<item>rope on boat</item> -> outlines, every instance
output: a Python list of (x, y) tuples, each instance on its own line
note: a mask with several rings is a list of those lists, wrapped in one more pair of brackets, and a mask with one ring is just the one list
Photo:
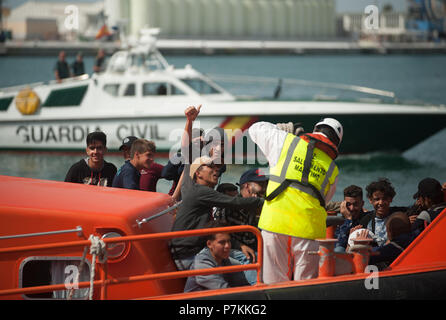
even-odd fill
[[(95, 276), (95, 270), (96, 260), (97, 258), (99, 263), (105, 263), (107, 259), (107, 254), (106, 245), (103, 240), (96, 236), (90, 235), (89, 239), (91, 243), (90, 248), (90, 253), (92, 256), (92, 260), (91, 265), (92, 267), (90, 271), (90, 283), (89, 296), (89, 300), (92, 300), (93, 296), (94, 286), (93, 284)], [(79, 267), (79, 271), (77, 275), (76, 282), (74, 283), (79, 283), (79, 278), (82, 272), (86, 260), (85, 260), (88, 249), (88, 246), (85, 246), (83, 254)], [(69, 292), (67, 300), (71, 300), (74, 291), (74, 287), (72, 287)]]
[[(79, 283), (80, 274), (81, 274), (83, 270), (83, 266), (85, 265), (85, 260), (88, 249), (88, 248), (89, 247), (85, 246), (82, 258), (78, 268), (79, 272), (77, 274), (76, 278), (75, 283)], [(71, 287), (69, 293), (67, 297), (67, 300), (71, 300), (74, 292), (74, 287), (75, 286)]]
[(89, 240), (91, 241), (90, 252), (91, 256), (92, 254), (92, 267), (90, 273), (90, 281), (89, 300), (92, 300), (94, 287), (93, 285), (95, 274), (95, 270), (96, 258), (98, 258), (98, 262), (101, 263), (105, 263), (107, 259), (107, 255), (106, 246), (105, 242), (103, 240), (96, 236), (90, 235)]

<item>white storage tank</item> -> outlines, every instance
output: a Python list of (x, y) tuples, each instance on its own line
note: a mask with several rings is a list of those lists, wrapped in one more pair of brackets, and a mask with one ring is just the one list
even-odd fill
[(203, 23), (203, 15), (206, 14), (202, 9), (201, 5), (200, 0), (184, 0), (186, 4), (187, 10), (187, 31), (188, 35), (194, 37), (202, 35), (203, 33), (202, 27)]
[(272, 35), (273, 25), (273, 16), (272, 7), (270, 1), (264, 0), (259, 0), (260, 25), (260, 32), (261, 36), (266, 37), (264, 36), (269, 37)]
[(148, 4), (148, 14), (146, 18), (146, 22), (147, 26), (151, 28), (155, 28), (159, 26), (159, 13), (158, 4), (157, 0), (147, 0)]
[(138, 35), (140, 30), (147, 24), (147, 18), (149, 10), (148, 6), (148, 2), (144, 0), (131, 0), (130, 3), (130, 14), (131, 18), (129, 22), (130, 22), (130, 31), (132, 35)]
[(247, 32), (246, 31), (245, 25), (246, 15), (245, 8), (242, 1), (238, 0), (226, 0), (229, 2), (230, 10), (232, 18), (231, 32), (233, 36), (238, 37), (245, 36)]
[(303, 37), (304, 38), (308, 37), (310, 33), (310, 5), (311, 7), (310, 1), (312, 0), (300, 0), (298, 8), (299, 18), (300, 23), (299, 24), (299, 36)]
[(309, 34), (310, 38), (315, 38), (320, 36), (321, 32), (321, 16), (320, 12), (321, 8), (321, 4), (320, 0), (313, 0), (309, 2), (310, 4), (310, 11), (309, 28), (310, 32)]
[(171, 35), (172, 31), (172, 11), (171, 4), (169, 0), (157, 0), (159, 19), (158, 17), (160, 31), (161, 35), (165, 36), (170, 35)]
[(242, 0), (242, 4), (244, 12), (244, 16), (245, 20), (244, 22), (245, 30), (247, 36), (257, 36), (259, 33), (259, 22), (260, 22), (258, 2), (257, 0)]
[(111, 26), (116, 26), (121, 19), (122, 19), (121, 14), (121, 0), (105, 0), (104, 3), (104, 10), (105, 14), (108, 18), (108, 25)]
[(172, 32), (171, 30), (172, 35), (181, 36), (185, 35), (186, 33), (186, 26), (188, 23), (187, 18), (186, 5), (184, 0), (167, 0), (171, 2), (171, 6), (172, 10), (171, 12), (172, 22)]
[(286, 14), (286, 35), (289, 37), (295, 37), (297, 34), (297, 20), (296, 1), (294, 0), (285, 0), (284, 3), (284, 7)]
[(231, 35), (231, 29), (232, 20), (230, 6), (230, 2), (227, 0), (212, 0), (216, 2), (215, 3), (217, 12), (217, 18), (216, 22), (217, 26), (217, 34), (220, 36), (227, 37)]
[(201, 0), (201, 4), (203, 16), (203, 31), (204, 35), (211, 36), (213, 36), (217, 34), (217, 16), (218, 14), (216, 5), (215, 1), (209, 0)]
[(336, 36), (336, 17), (335, 0), (326, 0), (327, 2), (327, 15), (328, 19), (327, 24), (327, 36), (332, 37)]
[(273, 26), (272, 35), (275, 37), (283, 38), (287, 36), (287, 18), (286, 5), (285, 1), (281, 0), (273, 0), (275, 1), (271, 1), (271, 5), (273, 17)]

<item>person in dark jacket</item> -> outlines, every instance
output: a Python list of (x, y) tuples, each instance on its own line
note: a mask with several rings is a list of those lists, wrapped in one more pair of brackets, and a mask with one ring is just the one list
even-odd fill
[[(171, 231), (190, 230), (203, 228), (212, 218), (212, 212), (214, 207), (222, 207), (234, 209), (254, 209), (263, 206), (263, 199), (259, 198), (249, 198), (233, 197), (220, 193), (213, 189), (218, 181), (218, 167), (213, 164), (211, 159), (207, 157), (202, 157), (195, 160), (192, 165), (186, 163), (183, 173), (183, 183), (181, 189), (182, 203), (179, 208)], [(172, 238), (171, 245), (171, 249), (172, 255), (179, 270), (185, 270), (189, 269), (194, 257), (205, 245), (199, 237)]]
[(113, 181), (113, 187), (129, 189), (140, 190), (140, 178), (141, 176), (140, 171), (143, 169), (149, 169), (153, 161), (154, 155), (155, 146), (154, 142), (143, 139), (136, 139), (132, 144), (130, 150), (130, 160), (125, 162), (123, 166), (121, 167), (119, 173), (115, 177)]
[(388, 219), (386, 223), (387, 236), (388, 238), (384, 245), (380, 247), (376, 247), (372, 249), (373, 254), (370, 256), (369, 265), (376, 265), (380, 271), (389, 266), (409, 245), (413, 239), (410, 222), (408, 216), (403, 212), (394, 212)]
[(417, 235), (423, 231), (425, 227), (431, 223), (446, 207), (446, 202), (444, 202), (442, 187), (439, 181), (435, 179), (431, 178), (426, 178), (421, 180), (418, 186), (418, 191), (414, 194), (413, 198), (418, 200), (416, 202), (422, 210), (415, 218), (414, 216), (410, 217), (412, 225), (413, 232)]
[(344, 201), (341, 202), (339, 211), (345, 219), (343, 223), (337, 227), (335, 232), (335, 236), (338, 240), (335, 246), (335, 251), (341, 253), (346, 251), (348, 239), (350, 234), (350, 230), (359, 224), (360, 220), (364, 218), (368, 214), (364, 210), (363, 192), (361, 187), (354, 185), (350, 185), (344, 189)]
[[(257, 198), (243, 198), (230, 196), (217, 192), (214, 188), (218, 182), (218, 172), (220, 165), (214, 163), (215, 158), (204, 156), (196, 159), (192, 164), (185, 164), (180, 182), (182, 203), (179, 208), (171, 231), (189, 230), (203, 228), (212, 218), (213, 207), (224, 207), (236, 209), (240, 209), (244, 208), (248, 209), (261, 207), (263, 204), (263, 199)], [(170, 245), (172, 256), (179, 270), (185, 270), (189, 269), (193, 261), (194, 257), (204, 246), (202, 239), (198, 237), (172, 238)], [(186, 155), (190, 140), (193, 122), (199, 114), (200, 107), (196, 108), (192, 106), (185, 109), (186, 123), (182, 141), (182, 151)]]
[(368, 198), (374, 209), (366, 215), (360, 220), (359, 225), (351, 229), (353, 231), (361, 228), (365, 228), (371, 231), (374, 235), (374, 241), (377, 246), (382, 246), (387, 240), (387, 233), (385, 225), (388, 218), (395, 212), (399, 211), (406, 212), (408, 207), (391, 207), (390, 205), (396, 193), (392, 185), (388, 179), (382, 178), (369, 184), (366, 188)]
[[(231, 257), (237, 260), (242, 264), (247, 264), (256, 262), (257, 252), (257, 238), (252, 232), (243, 232), (241, 233), (234, 233), (232, 236), (232, 244)], [(239, 180), (240, 192), (237, 196), (244, 198), (255, 197), (264, 198), (268, 180), (268, 176), (259, 168), (254, 168), (248, 170), (243, 173)], [(219, 221), (226, 223), (232, 226), (241, 225), (249, 225), (257, 227), (261, 210), (261, 208), (249, 209), (240, 209), (236, 210), (229, 208), (217, 208), (213, 214), (214, 218)], [(244, 270), (245, 276), (251, 285), (255, 284), (257, 280), (257, 274), (256, 270)]]
[(72, 67), (72, 72), (73, 76), (79, 76), (85, 74), (85, 69), (83, 59), (83, 55), (80, 51), (76, 56), (76, 60), (73, 62)]
[(97, 131), (88, 134), (86, 140), (87, 147), (86, 152), (88, 157), (79, 161), (71, 166), (67, 173), (64, 181), (67, 182), (79, 183), (92, 185), (105, 186), (111, 186), (117, 170), (115, 165), (104, 160), (104, 156), (107, 150), (106, 145), (106, 135), (102, 132)]
[(65, 51), (60, 51), (58, 57), (58, 59), (54, 68), (55, 79), (59, 82), (60, 82), (64, 79), (69, 78), (71, 75), (70, 71), (69, 66), (65, 59), (66, 57)]
[[(206, 245), (195, 257), (191, 269), (205, 269), (226, 266), (238, 265), (241, 263), (231, 257), (230, 258), (231, 244), (231, 235), (227, 233), (215, 233), (206, 237)], [(243, 272), (233, 272), (229, 273), (204, 275), (200, 275), (188, 277), (184, 290), (184, 292), (188, 292), (215, 289), (219, 289), (231, 287), (245, 286), (249, 285)], [(217, 221), (212, 221), (205, 227), (207, 228), (220, 227), (227, 226)]]

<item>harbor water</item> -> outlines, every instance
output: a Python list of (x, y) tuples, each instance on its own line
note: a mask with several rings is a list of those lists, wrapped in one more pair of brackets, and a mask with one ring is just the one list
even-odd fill
[[(179, 68), (189, 64), (205, 74), (226, 74), (283, 79), (289, 78), (330, 83), (339, 83), (369, 87), (394, 92), (399, 101), (411, 103), (446, 104), (446, 55), (338, 55), (270, 56), (266, 55), (252, 56), (166, 56), (168, 62)], [(338, 187), (333, 200), (342, 200), (342, 191), (347, 185), (355, 184), (364, 188), (371, 182), (381, 177), (389, 178), (395, 188), (396, 194), (393, 205), (411, 205), (413, 201), (412, 196), (417, 190), (418, 181), (426, 177), (434, 177), (442, 183), (446, 182), (446, 123), (444, 130), (403, 153), (379, 153), (355, 155), (341, 155), (337, 161), (340, 171)], [(37, 152), (22, 152), (0, 151), (0, 174), (63, 181), (68, 168), (85, 155), (81, 153)], [(52, 80), (56, 57), (7, 57), (0, 57), (0, 87)], [(238, 82), (237, 84), (219, 83), (235, 95), (255, 95), (268, 99), (272, 98), (276, 85), (273, 83), (254, 86)], [(230, 165), (227, 171), (222, 177), (221, 182), (237, 182), (240, 176), (248, 167), (243, 165)], [(106, 155), (106, 160), (112, 162), (118, 167), (124, 163), (121, 155), (115, 153)], [(160, 180), (157, 187), (159, 192), (166, 192), (170, 189), (171, 181)], [(285, 85), (282, 91), (282, 99), (293, 98), (289, 93), (300, 91)], [(374, 139), (374, 132), (364, 132), (362, 136), (356, 137), (366, 143)], [(92, 70), (94, 57), (84, 57), (86, 70)], [(163, 164), (167, 163), (167, 158), (157, 158), (157, 162)], [(68, 63), (72, 62), (75, 57), (68, 57)], [(366, 200), (366, 207), (371, 210), (371, 206)], [(332, 94), (324, 91), (320, 94)], [(189, 101), (184, 101), (186, 108)], [(398, 130), (397, 122), (394, 130)]]

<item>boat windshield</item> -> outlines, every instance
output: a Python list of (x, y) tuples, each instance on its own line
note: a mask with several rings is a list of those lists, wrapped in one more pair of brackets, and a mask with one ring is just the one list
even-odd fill
[(222, 92), (210, 84), (199, 78), (187, 78), (181, 80), (185, 82), (185, 83), (197, 92), (202, 95), (211, 94), (221, 94)]

